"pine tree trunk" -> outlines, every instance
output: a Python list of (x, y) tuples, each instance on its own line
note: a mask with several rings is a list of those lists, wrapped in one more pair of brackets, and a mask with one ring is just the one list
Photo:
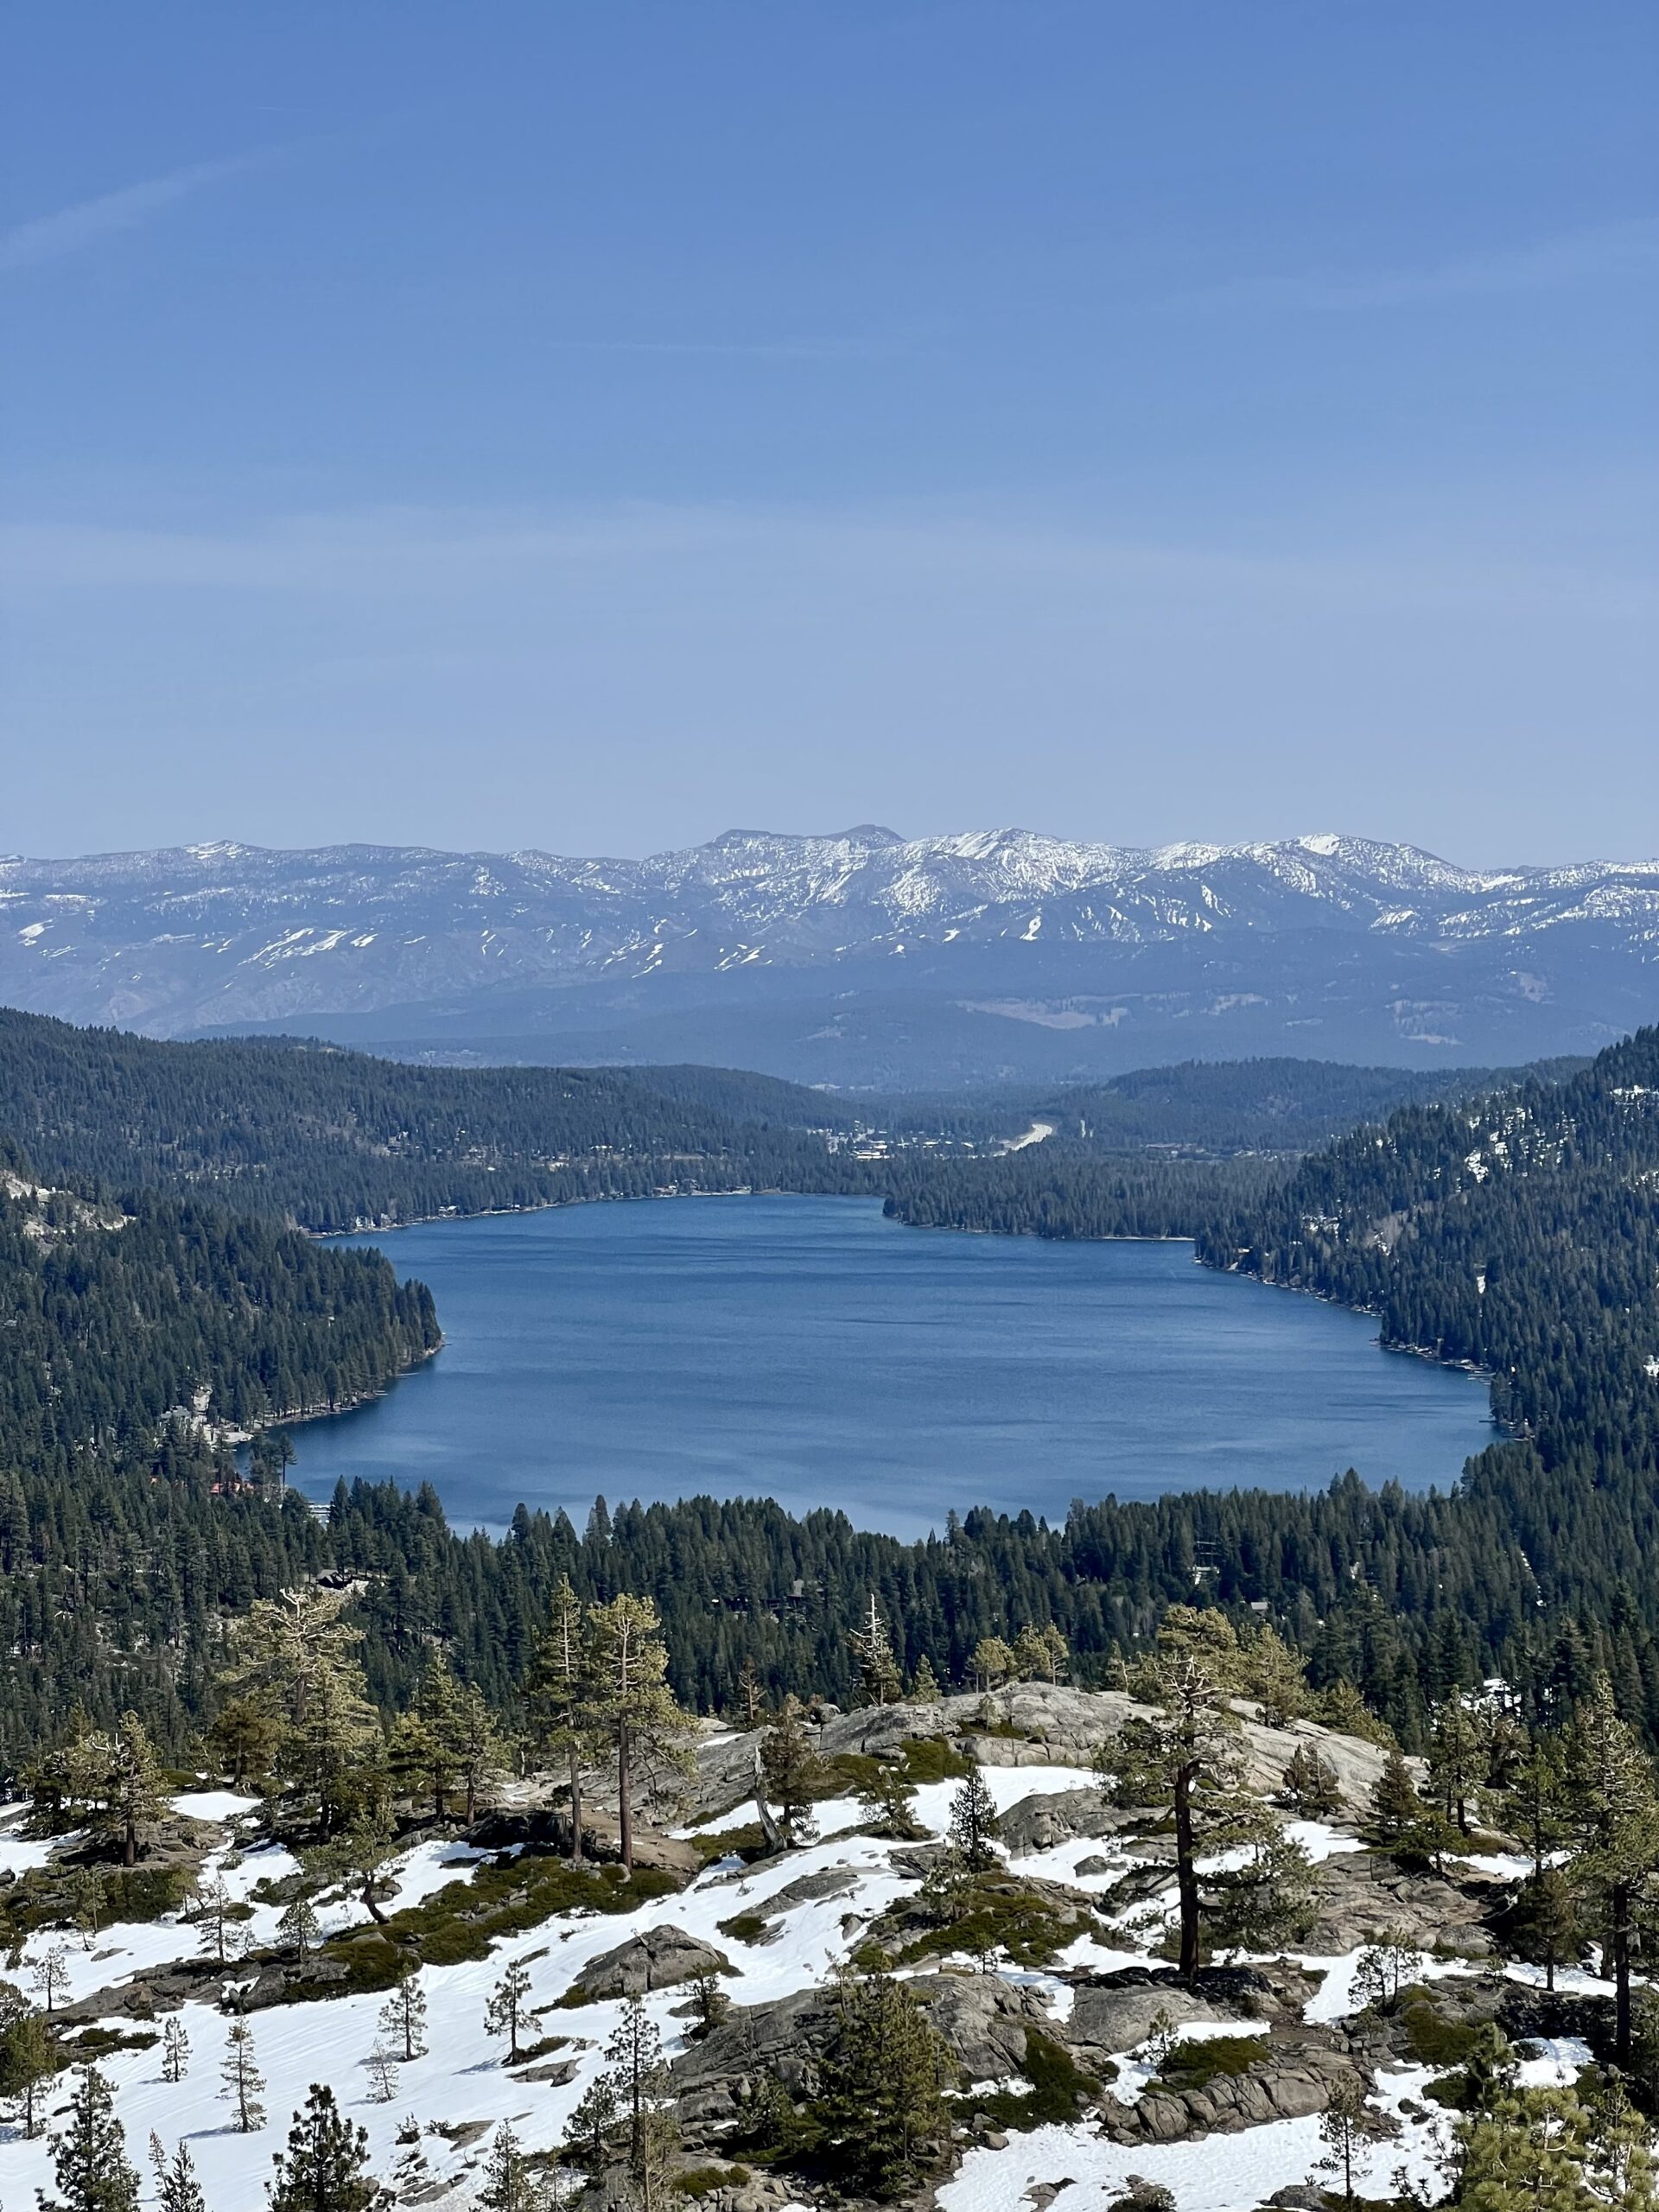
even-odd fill
[(573, 1738), (569, 1752), (571, 1823), (570, 1860), (571, 1866), (580, 1867), (582, 1859), (583, 1824), (580, 1748)]
[(1616, 2001), (1615, 2023), (1615, 2056), (1620, 2067), (1627, 2066), (1631, 2042), (1630, 1955), (1630, 1897), (1628, 1887), (1621, 1883), (1614, 1888), (1611, 1897), (1612, 1915), (1611, 1932)]
[(1184, 1974), (1195, 1974), (1198, 1967), (1198, 1891), (1195, 1867), (1191, 1798), (1192, 1777), (1183, 1770), (1178, 1771), (1175, 1781), (1173, 1808), (1175, 1823), (1178, 1882), (1180, 1917), (1179, 1971)]
[(126, 1819), (124, 1835), (123, 1860), (124, 1867), (130, 1868), (135, 1866), (137, 1854), (136, 1824), (132, 1816), (130, 1813)]
[(619, 1838), (621, 1859), (625, 1872), (631, 1875), (633, 1869), (633, 1839), (632, 1792), (632, 1778), (630, 1735), (626, 1721), (619, 1725), (618, 1746)]

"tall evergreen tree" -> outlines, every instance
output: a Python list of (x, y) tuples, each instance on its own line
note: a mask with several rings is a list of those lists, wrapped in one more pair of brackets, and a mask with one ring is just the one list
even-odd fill
[(354, 2126), (340, 2114), (333, 2089), (325, 2084), (312, 2084), (305, 2107), (294, 2115), (285, 2151), (274, 2155), (275, 2173), (268, 2186), (270, 2212), (373, 2212), (384, 2195), (369, 2174), (369, 2140), (366, 2129)]
[(569, 1778), (571, 1864), (580, 1865), (582, 1855), (582, 1762), (594, 1746), (597, 1724), (589, 1654), (586, 1611), (573, 1587), (568, 1573), (562, 1573), (555, 1584), (524, 1690), (533, 1737), (543, 1756), (564, 1761)]
[(1179, 1967), (1183, 1974), (1195, 1973), (1200, 1962), (1201, 1899), (1196, 1862), (1200, 1853), (1238, 1839), (1242, 1811), (1249, 1812), (1252, 1832), (1260, 1817), (1240, 1795), (1244, 1766), (1241, 1725), (1212, 1669), (1195, 1649), (1161, 1649), (1135, 1681), (1136, 1697), (1155, 1707), (1155, 1717), (1130, 1716), (1116, 1739), (1103, 1746), (1098, 1761), (1118, 1802), (1154, 1808), (1170, 1815), (1173, 1824), (1179, 1919)]
[(984, 1872), (999, 1863), (994, 1842), (1000, 1824), (995, 1802), (977, 1769), (959, 1785), (951, 1800), (949, 1828), (949, 1843), (960, 1865), (970, 1873)]
[(40, 2196), (41, 2212), (138, 2212), (140, 2180), (126, 2153), (124, 2130), (116, 2113), (109, 2084), (95, 2067), (81, 2069), (71, 2098), (67, 2124), (54, 2139), (53, 2152), (57, 2197)]
[(397, 2049), (404, 2063), (410, 2063), (424, 2055), (427, 2009), (426, 2000), (416, 1970), (412, 1967), (404, 1970), (379, 2014), (380, 2031)]
[(248, 2019), (238, 2014), (231, 2020), (221, 2069), (221, 2096), (232, 2104), (236, 2131), (245, 2134), (264, 2127), (265, 2117), (264, 2107), (259, 2101), (266, 2084), (257, 2068), (252, 2033)]
[(616, 1764), (620, 1858), (626, 1871), (632, 1872), (634, 1849), (634, 1796), (637, 1779), (683, 1770), (691, 1718), (681, 1709), (665, 1680), (669, 1659), (654, 1602), (624, 1594), (594, 1610), (591, 1618), (593, 1711), (613, 1750)]
[(505, 2035), (508, 2040), (507, 2064), (515, 2066), (519, 2061), (518, 2036), (527, 2013), (527, 2000), (532, 1986), (527, 1967), (517, 1961), (510, 1962), (491, 1992), (485, 2012), (485, 2031), (491, 2035)]
[(1615, 1986), (1615, 2056), (1621, 2066), (1629, 2060), (1631, 2040), (1631, 1971), (1640, 1919), (1650, 1904), (1659, 1871), (1659, 1801), (1653, 1770), (1631, 1728), (1617, 1713), (1611, 1682), (1599, 1677), (1567, 1733), (1567, 1784), (1577, 1852), (1573, 1862), (1574, 1882), (1592, 1900), (1606, 1929), (1606, 1962)]
[(176, 2145), (172, 2159), (168, 2159), (158, 2138), (152, 2135), (150, 2144), (151, 2159), (156, 2176), (156, 2202), (160, 2212), (207, 2212), (206, 2202), (188, 2144), (181, 2140)]
[(860, 1975), (849, 1967), (838, 1974), (834, 1988), (834, 2029), (820, 2071), (820, 2090), (812, 2109), (838, 2173), (850, 2187), (884, 2199), (899, 2196), (921, 2179), (938, 2158), (950, 2126), (942, 2093), (951, 2072), (943, 2044), (909, 1988), (883, 1974)]

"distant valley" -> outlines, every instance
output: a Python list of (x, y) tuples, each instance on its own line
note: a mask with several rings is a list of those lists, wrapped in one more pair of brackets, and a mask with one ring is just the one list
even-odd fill
[(287, 852), (229, 843), (70, 860), (0, 861), (0, 1001), (36, 1011), (170, 1036), (257, 1030), (307, 1033), (416, 1058), (565, 1063), (702, 1061), (859, 1090), (1086, 1080), (1166, 1061), (1283, 1054), (1431, 1069), (1592, 1052), (1659, 1013), (1659, 861), (1467, 870), (1409, 847), (1324, 835), (1273, 843), (1128, 849), (1009, 831), (915, 840), (864, 826), (828, 837), (735, 831), (702, 845), (643, 860), (568, 859), (534, 850), (497, 855), (359, 845)]

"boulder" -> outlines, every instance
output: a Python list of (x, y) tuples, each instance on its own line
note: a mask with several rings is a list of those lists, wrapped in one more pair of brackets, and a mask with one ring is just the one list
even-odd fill
[(1121, 2144), (1179, 2141), (1203, 2134), (1237, 2132), (1281, 2120), (1308, 2117), (1325, 2111), (1339, 2082), (1355, 2073), (1350, 2060), (1329, 2036), (1310, 2030), (1296, 2038), (1275, 2033), (1262, 2059), (1243, 2074), (1217, 2074), (1203, 2087), (1182, 2091), (1154, 2085), (1131, 2105), (1109, 2096), (1102, 2101), (1102, 2133)]
[(1027, 2056), (1027, 2030), (1033, 2029), (1053, 2038), (1062, 2032), (1050, 2015), (1041, 1993), (1029, 1986), (1007, 1981), (995, 1974), (917, 1976), (906, 1985), (925, 2009), (957, 2063), (975, 2081), (995, 2080), (1020, 2072)]
[(1364, 1853), (1338, 1855), (1325, 1860), (1317, 1871), (1319, 1916), (1304, 1941), (1311, 1955), (1342, 1955), (1373, 1940), (1385, 1929), (1399, 1929), (1413, 1945), (1475, 1960), (1495, 1956), (1498, 1948), (1485, 1923), (1502, 1901), (1505, 1885), (1484, 1877), (1441, 1878), (1429, 1870), (1403, 1869), (1384, 1855)]
[(734, 1970), (727, 1956), (715, 1948), (669, 1924), (647, 1929), (588, 1962), (574, 1980), (571, 1992), (592, 2000), (637, 1995), (673, 1986), (711, 1974), (732, 1974)]
[(1021, 1798), (1000, 1818), (997, 1834), (1013, 1857), (1018, 1858), (1050, 1848), (1078, 1837), (1095, 1839), (1117, 1834), (1128, 1823), (1130, 1815), (1106, 1802), (1098, 1789), (1086, 1788)]
[[(955, 1738), (982, 1764), (1011, 1767), (1052, 1764), (1091, 1767), (1100, 1749), (1117, 1736), (1127, 1717), (1146, 1711), (1125, 1694), (1037, 1681), (1011, 1684), (990, 1694), (958, 1694), (928, 1704), (903, 1703), (830, 1714), (816, 1734), (817, 1747), (825, 1758), (844, 1752), (897, 1761), (906, 1738)], [(1299, 1747), (1311, 1746), (1335, 1770), (1348, 1815), (1362, 1815), (1384, 1764), (1385, 1753), (1364, 1739), (1338, 1734), (1308, 1719), (1279, 1729), (1262, 1723), (1256, 1706), (1238, 1702), (1251, 1787), (1268, 1795), (1278, 1789), (1286, 1766)], [(702, 1816), (732, 1809), (751, 1793), (761, 1732), (715, 1736), (698, 1748), (697, 1802)]]

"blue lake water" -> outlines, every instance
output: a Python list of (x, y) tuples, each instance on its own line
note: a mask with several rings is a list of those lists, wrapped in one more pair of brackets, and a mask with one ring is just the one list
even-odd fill
[(502, 1528), (520, 1500), (583, 1518), (593, 1499), (766, 1494), (795, 1512), (835, 1505), (861, 1525), (912, 1535), (977, 1503), (1062, 1518), (1072, 1498), (1141, 1497), (1198, 1486), (1315, 1487), (1352, 1465), (1371, 1484), (1448, 1484), (1491, 1436), (1484, 1384), (1378, 1347), (1374, 1322), (1314, 1300), (1200, 1268), (1185, 1243), (1054, 1243), (918, 1231), (885, 1220), (876, 1202), (780, 1197), (615, 1203), (413, 1227), (361, 1238), (433, 1288), (447, 1343), (435, 1359), (372, 1406), (296, 1428), (295, 1482), (310, 1496), (327, 1496), (339, 1477), (433, 1483), (456, 1524)]

